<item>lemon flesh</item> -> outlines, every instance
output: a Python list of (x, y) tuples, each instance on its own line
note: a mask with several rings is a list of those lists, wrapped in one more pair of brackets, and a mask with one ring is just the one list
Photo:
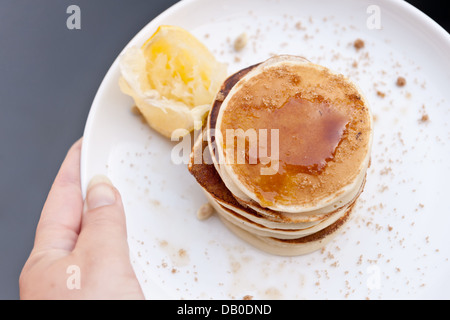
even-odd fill
[(154, 34), (146, 41), (142, 47), (132, 47), (126, 50), (120, 61), (121, 76), (119, 84), (122, 91), (133, 98), (136, 105), (150, 126), (165, 136), (170, 137), (174, 134), (178, 136), (184, 135), (195, 129), (200, 128), (206, 115), (210, 108), (216, 94), (227, 75), (226, 65), (217, 61), (208, 48), (190, 33), (182, 28), (174, 26), (160, 26)]

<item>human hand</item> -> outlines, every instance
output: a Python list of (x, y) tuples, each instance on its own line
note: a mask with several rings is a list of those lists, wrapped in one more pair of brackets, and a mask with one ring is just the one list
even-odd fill
[(45, 204), (36, 231), (34, 247), (19, 277), (20, 299), (143, 299), (144, 297), (130, 262), (124, 211), (120, 194), (105, 176), (94, 177), (88, 186), (85, 203), (83, 202), (80, 179), (80, 158), (82, 142), (80, 138), (70, 149), (56, 177)]

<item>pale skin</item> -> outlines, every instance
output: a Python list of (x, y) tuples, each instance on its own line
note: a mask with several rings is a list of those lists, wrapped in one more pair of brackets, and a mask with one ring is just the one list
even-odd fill
[(85, 202), (82, 196), (80, 178), (80, 157), (82, 140), (80, 139), (70, 149), (55, 179), (43, 208), (36, 232), (34, 246), (19, 278), (20, 299), (143, 299), (144, 297), (130, 261), (124, 210), (120, 194), (107, 178), (103, 176), (94, 177), (87, 189)]

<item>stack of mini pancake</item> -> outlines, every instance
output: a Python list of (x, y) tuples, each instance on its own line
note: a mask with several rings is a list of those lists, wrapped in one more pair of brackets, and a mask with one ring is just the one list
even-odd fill
[(369, 106), (360, 89), (347, 78), (298, 56), (283, 55), (273, 57), (261, 63), (242, 70), (229, 77), (223, 84), (214, 101), (204, 130), (195, 143), (190, 157), (189, 170), (202, 188), (224, 224), (238, 236), (260, 249), (273, 254), (290, 256), (305, 254), (321, 248), (335, 236), (347, 220), (364, 186), (372, 142), (372, 118)]

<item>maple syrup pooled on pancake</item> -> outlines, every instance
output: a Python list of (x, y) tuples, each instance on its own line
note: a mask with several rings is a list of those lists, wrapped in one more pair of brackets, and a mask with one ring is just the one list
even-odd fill
[[(280, 163), (279, 167), (281, 175), (286, 171), (316, 174), (320, 173), (324, 168), (329, 160), (334, 158), (335, 151), (343, 136), (348, 121), (348, 116), (335, 109), (330, 108), (329, 104), (320, 97), (312, 101), (304, 99), (297, 95), (288, 99), (286, 103), (273, 111), (269, 111), (266, 116), (261, 115), (255, 123), (255, 128), (263, 128), (279, 130), (279, 159)], [(268, 154), (272, 154), (270, 149)]]
[[(254, 190), (261, 200), (269, 203), (274, 201), (280, 193), (279, 191), (286, 188), (289, 183), (289, 178), (300, 173), (315, 175), (320, 174), (329, 161), (333, 159), (337, 147), (342, 139), (349, 121), (348, 115), (333, 107), (320, 96), (312, 100), (302, 98), (300, 93), (288, 99), (282, 106), (275, 108), (249, 108), (241, 109), (237, 115), (241, 120), (238, 124), (240, 128), (244, 130), (253, 129), (257, 131), (264, 128), (268, 132), (279, 131), (278, 153), (278, 171), (272, 175), (260, 175), (257, 184), (253, 184)], [(263, 165), (258, 157), (257, 165), (253, 165), (247, 161), (245, 164), (236, 164), (244, 167), (257, 175)], [(267, 155), (274, 155), (271, 144), (271, 139), (267, 138)], [(249, 146), (247, 142), (246, 149), (246, 160), (250, 159), (249, 152)], [(223, 124), (228, 128), (233, 127), (233, 121)], [(237, 145), (233, 145), (234, 151)]]

